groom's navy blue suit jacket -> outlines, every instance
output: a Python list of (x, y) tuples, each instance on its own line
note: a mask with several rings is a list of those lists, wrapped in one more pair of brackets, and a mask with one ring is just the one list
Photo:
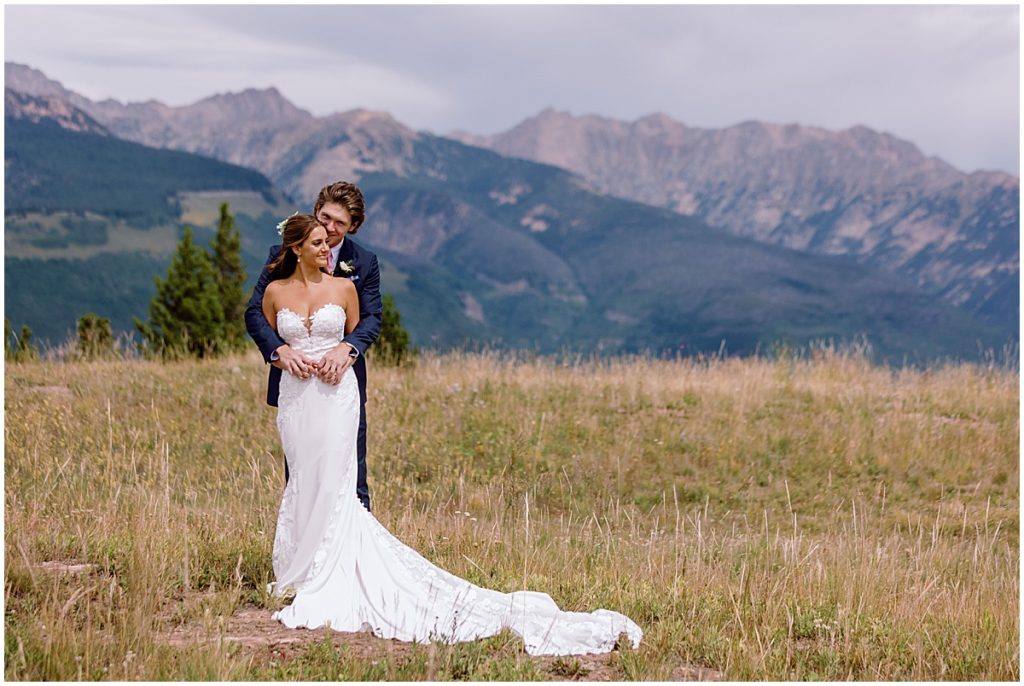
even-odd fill
[[(366, 399), (366, 368), (364, 355), (368, 347), (378, 338), (381, 328), (382, 306), (379, 265), (376, 255), (367, 249), (363, 248), (346, 236), (340, 250), (334, 275), (350, 277), (356, 287), (360, 310), (360, 319), (355, 329), (343, 339), (360, 353), (352, 368), (357, 378), (362, 406)], [(248, 333), (257, 345), (268, 365), (272, 360), (271, 356), (277, 348), (286, 343), (271, 326), (263, 314), (262, 303), (264, 292), (270, 279), (265, 265), (255, 287), (245, 313), (245, 320)], [(276, 407), (282, 370), (271, 365), (268, 380), (267, 403)], [(280, 245), (271, 246), (267, 261), (268, 266), (280, 253)], [(341, 273), (340, 267), (342, 262), (350, 263), (355, 270), (350, 274)]]

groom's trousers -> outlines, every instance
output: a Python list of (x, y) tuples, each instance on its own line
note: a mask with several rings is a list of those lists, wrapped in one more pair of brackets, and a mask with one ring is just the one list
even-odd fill
[(366, 455), (366, 419), (365, 404), (361, 403), (360, 408), (360, 415), (357, 440), (357, 496), (367, 511), (370, 511), (370, 503), (367, 480)]

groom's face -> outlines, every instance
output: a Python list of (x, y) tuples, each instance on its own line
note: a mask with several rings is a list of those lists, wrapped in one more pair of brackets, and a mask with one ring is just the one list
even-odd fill
[(337, 203), (325, 203), (317, 214), (317, 219), (327, 232), (327, 241), (330, 247), (337, 246), (351, 229), (352, 223), (350, 214), (345, 207)]

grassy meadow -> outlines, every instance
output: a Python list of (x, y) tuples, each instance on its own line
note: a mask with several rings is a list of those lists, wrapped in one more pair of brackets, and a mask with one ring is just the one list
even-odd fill
[(512, 634), (455, 646), (415, 646), (323, 631), (278, 632), (261, 640), (233, 641), (244, 616), (263, 621), (281, 603), (265, 594), (283, 467), (272, 409), (264, 405), (265, 367), (256, 356), (162, 364), (136, 360), (7, 364), (5, 378), (5, 675), (8, 680), (673, 679), (713, 676), (734, 680), (1019, 680), (1019, 372), (968, 363), (914, 371), (874, 367), (858, 354), (819, 348), (811, 354), (774, 359), (624, 360), (567, 364), (483, 354), (424, 355), (413, 367), (369, 369), (369, 483), (376, 516), (400, 538), (452, 573), (505, 592), (525, 588), (549, 593), (564, 610), (614, 609), (630, 615), (646, 632), (641, 646), (590, 659), (536, 660), (526, 655)]

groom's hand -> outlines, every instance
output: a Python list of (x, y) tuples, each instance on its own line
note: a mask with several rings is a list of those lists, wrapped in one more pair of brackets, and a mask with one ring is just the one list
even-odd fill
[(343, 342), (326, 353), (322, 359), (316, 364), (317, 368), (316, 373), (321, 380), (327, 383), (338, 384), (343, 374), (354, 362), (356, 358), (349, 354), (355, 349), (347, 343)]
[(300, 352), (294, 350), (286, 344), (279, 347), (276, 351), (278, 358), (273, 364), (301, 379), (307, 379), (316, 372), (316, 364), (311, 360)]

